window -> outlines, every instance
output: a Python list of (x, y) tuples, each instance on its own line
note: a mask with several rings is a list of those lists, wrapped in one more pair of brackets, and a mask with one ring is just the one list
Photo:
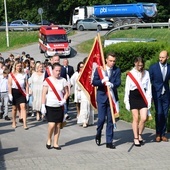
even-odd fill
[(68, 42), (67, 38), (65, 34), (59, 34), (57, 35), (48, 35), (47, 38), (47, 42), (50, 43), (63, 42)]

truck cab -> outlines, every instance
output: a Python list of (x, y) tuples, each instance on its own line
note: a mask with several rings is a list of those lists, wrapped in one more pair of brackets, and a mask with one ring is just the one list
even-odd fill
[(66, 30), (62, 27), (56, 26), (52, 25), (54, 26), (41, 26), (39, 32), (39, 48), (41, 53), (44, 53), (45, 57), (50, 57), (54, 55), (63, 56), (70, 56), (71, 50), (69, 43), (71, 43), (71, 40), (68, 40)]

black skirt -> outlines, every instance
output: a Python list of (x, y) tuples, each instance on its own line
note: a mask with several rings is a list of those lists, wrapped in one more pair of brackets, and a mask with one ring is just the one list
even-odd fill
[(134, 89), (136, 90), (130, 91), (129, 100), (130, 106), (130, 110), (134, 109), (138, 109), (147, 108), (147, 106), (140, 93), (138, 89)]
[(47, 114), (46, 113), (47, 121), (50, 122), (59, 123), (63, 122), (64, 114), (64, 107), (52, 107), (46, 106)]
[(26, 97), (21, 93), (19, 89), (16, 89), (12, 88), (12, 94), (13, 98), (12, 105), (18, 105), (22, 103), (26, 103)]

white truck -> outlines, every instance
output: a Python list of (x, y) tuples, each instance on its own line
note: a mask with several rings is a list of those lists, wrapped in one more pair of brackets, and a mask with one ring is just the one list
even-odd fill
[(157, 12), (157, 10), (156, 3), (134, 3), (130, 4), (118, 4), (104, 5), (88, 6), (76, 7), (73, 12), (72, 21), (73, 28), (76, 28), (77, 22), (86, 18), (93, 17), (110, 19), (113, 21), (114, 25), (114, 27), (117, 27), (123, 25), (137, 23), (144, 21), (146, 22), (148, 20), (156, 16)]

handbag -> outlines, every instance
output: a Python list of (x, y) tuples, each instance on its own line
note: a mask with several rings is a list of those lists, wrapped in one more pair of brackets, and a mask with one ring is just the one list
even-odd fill
[[(46, 78), (46, 80), (49, 85), (53, 91), (59, 101), (61, 101), (61, 98), (58, 93), (54, 86), (51, 82), (49, 78)], [(61, 123), (60, 129), (63, 129), (64, 125), (65, 127), (67, 123), (66, 124), (66, 120), (62, 120), (64, 121), (62, 122)], [(63, 109), (64, 111), (64, 107), (63, 105)]]

